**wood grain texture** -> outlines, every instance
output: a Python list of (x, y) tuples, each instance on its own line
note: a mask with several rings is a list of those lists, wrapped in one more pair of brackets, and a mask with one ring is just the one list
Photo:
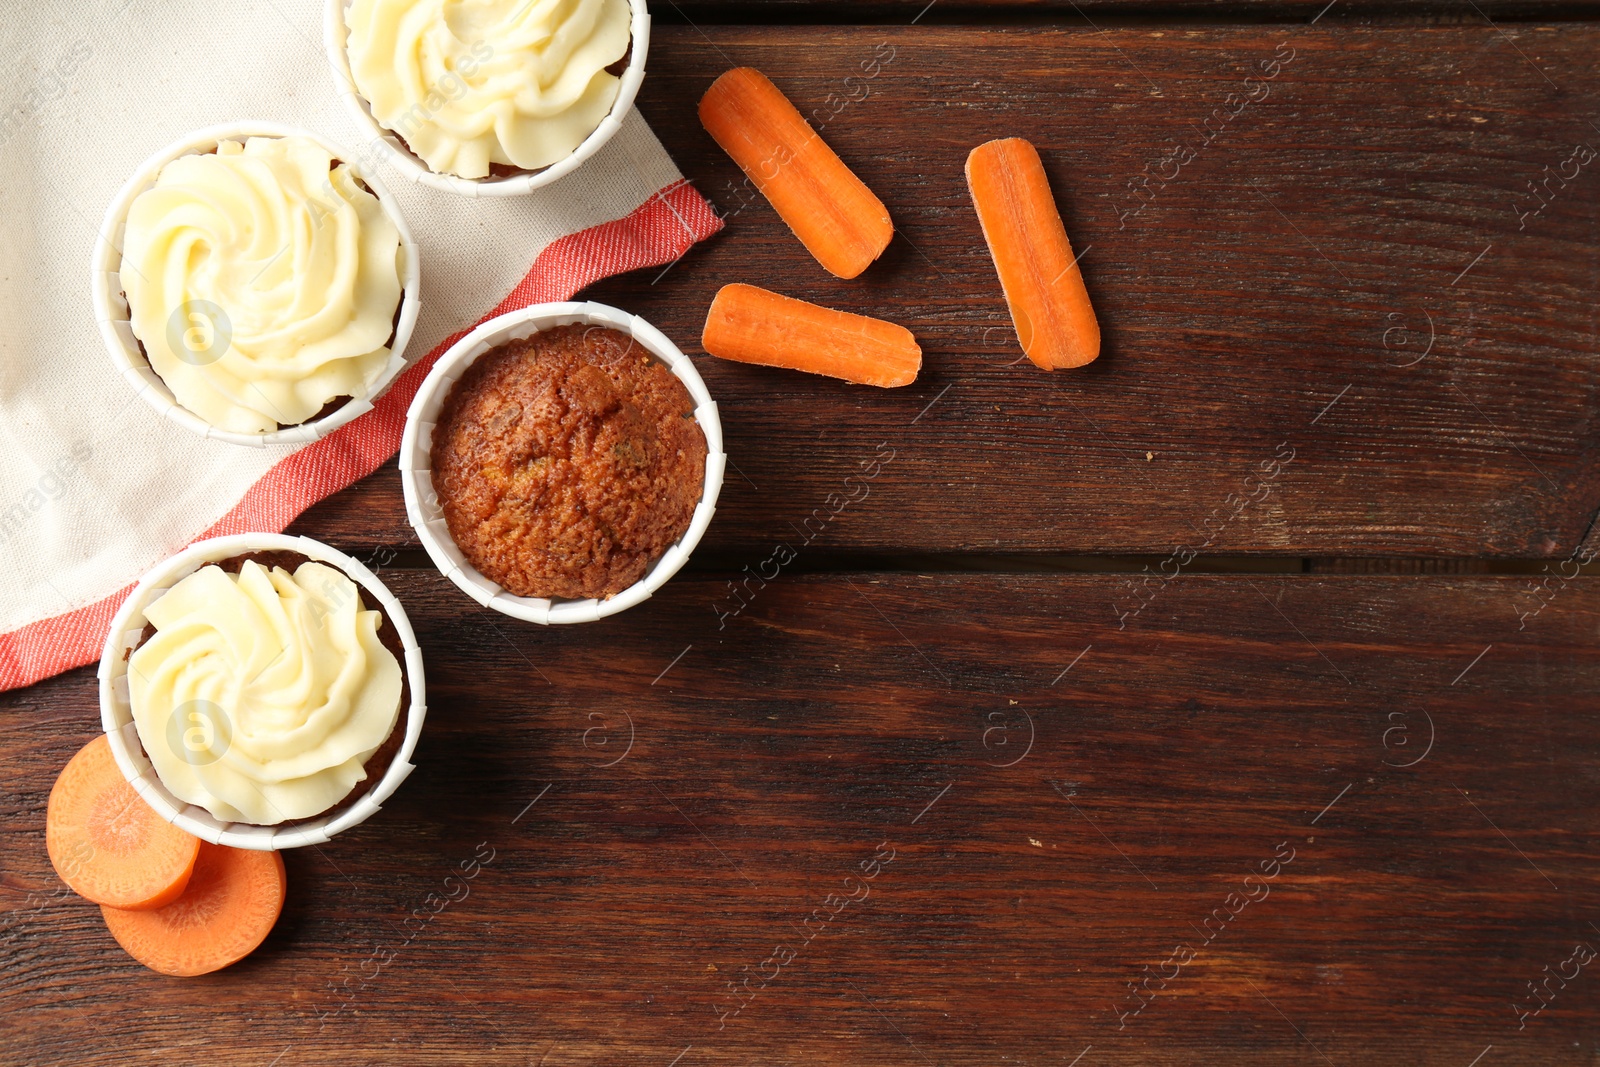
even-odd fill
[[(1120, 630), (1111, 605), (1129, 597), (1121, 577), (872, 575), (772, 580), (719, 630), (723, 583), (675, 581), (643, 607), (593, 626), (537, 629), (482, 612), (436, 574), (396, 570), (383, 573), (416, 622), (428, 666), (429, 716), (413, 775), (378, 817), (326, 846), (289, 854), (289, 905), (274, 934), (249, 961), (210, 978), (174, 982), (141, 970), (105, 934), (96, 909), (58, 890), (43, 850), (44, 803), (55, 772), (97, 726), (92, 673), (84, 669), (6, 697), (0, 724), (0, 894), (0, 1062), (23, 1064), (516, 1064), (1036, 1064), (1339, 1063), (1465, 1065), (1492, 1043), (1494, 1063), (1585, 1063), (1599, 1035), (1600, 975), (1584, 969), (1520, 1030), (1512, 1005), (1583, 942), (1600, 948), (1600, 743), (1595, 714), (1600, 587), (1577, 578), (1519, 631), (1523, 580), (1485, 577), (1193, 576), (1169, 584)], [(726, 984), (759, 971), (781, 945), (794, 957), (723, 1026)], [(1144, 968), (1169, 973), (1179, 944), (1195, 957), (1119, 1027)], [(867, 883), (858, 880), (884, 842), (895, 857)], [(808, 940), (803, 921), (839, 908)]]
[[(639, 105), (685, 173), (729, 215), (728, 229), (666, 272), (642, 272), (596, 285), (587, 295), (645, 315), (696, 357), (722, 412), (732, 465), (707, 546), (761, 554), (828, 502), (882, 442), (897, 454), (870, 491), (827, 522), (828, 545), (862, 550), (1163, 552), (1174, 546), (1305, 555), (1568, 556), (1600, 506), (1595, 427), (1596, 284), (1600, 284), (1600, 160), (1582, 167), (1536, 216), (1526, 186), (1600, 136), (1585, 116), (1600, 115), (1599, 28), (1570, 25), (1331, 28), (1305, 25), (1078, 30), (897, 27), (661, 27)], [(823, 134), (889, 206), (899, 232), (882, 261), (853, 283), (827, 278), (698, 126), (693, 105), (716, 74), (738, 63), (762, 68), (810, 115), (828, 118)], [(961, 176), (969, 147), (1011, 133), (1040, 146), (1104, 331), (1104, 356), (1084, 370), (1046, 374), (1022, 362)], [(807, 300), (902, 322), (925, 346), (925, 373), (916, 385), (886, 394), (783, 371), (718, 363), (698, 351), (699, 329), (716, 288), (732, 280), (764, 285)], [(300, 528), (352, 545), (405, 544), (398, 483), (391, 470), (313, 511)], [(1297, 453), (1267, 498), (1234, 515), (1230, 500), (1258, 492), (1246, 479), (1286, 441)]]
[(1425, 20), (1482, 22), (1487, 18), (1552, 18), (1593, 17), (1594, 7), (1590, 0), (1347, 0), (1331, 4), (1326, 0), (932, 0), (693, 0), (661, 4), (651, 9), (655, 25), (776, 24), (880, 24), (964, 25), (1089, 23), (1091, 11), (1097, 19), (1146, 20), (1157, 23), (1181, 19), (1290, 20), (1336, 23), (1347, 20)]

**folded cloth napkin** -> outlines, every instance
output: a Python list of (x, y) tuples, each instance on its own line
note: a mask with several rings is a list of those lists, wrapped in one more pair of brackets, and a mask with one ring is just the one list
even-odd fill
[(250, 6), (197, 0), (48, 0), (18, 6), (0, 21), (0, 53), (12, 59), (0, 85), (0, 480), (0, 690), (20, 686), (97, 658), (113, 613), (143, 572), (196, 539), (246, 531), (280, 531), (308, 506), (373, 471), (398, 449), (406, 407), (432, 362), (456, 336), (488, 317), (535, 302), (561, 300), (608, 274), (669, 262), (721, 226), (705, 200), (687, 184), (636, 111), (612, 140), (574, 174), (524, 197), (470, 199), (415, 185), (387, 166), (380, 170), (418, 242), (423, 272), (420, 319), (406, 353), (415, 362), (370, 412), (313, 445), (262, 449), (205, 440), (157, 414), (119, 377), (98, 333), (90, 300), (91, 252), (108, 202), (145, 158), (198, 127), (249, 119), (279, 122), (312, 130), (366, 158), (376, 156), (340, 100), (322, 45), (323, 0), (271, 0)]

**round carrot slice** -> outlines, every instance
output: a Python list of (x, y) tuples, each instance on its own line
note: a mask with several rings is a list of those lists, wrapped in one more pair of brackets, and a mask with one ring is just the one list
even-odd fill
[(247, 956), (265, 939), (279, 917), (286, 892), (285, 867), (278, 852), (238, 849), (202, 842), (187, 889), (178, 899), (160, 909), (133, 911), (102, 907), (103, 916), (112, 935), (133, 958), (158, 973), (175, 976), (196, 976), (224, 968)]
[(162, 820), (128, 783), (114, 759), (107, 736), (99, 735), (68, 762), (53, 786), (47, 806), (46, 846), (55, 871), (72, 890), (94, 903), (126, 909), (149, 909), (166, 905), (181, 896), (196, 860), (200, 840)]

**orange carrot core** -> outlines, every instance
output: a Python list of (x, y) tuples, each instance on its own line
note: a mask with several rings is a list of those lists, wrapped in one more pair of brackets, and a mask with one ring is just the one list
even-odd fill
[(53, 865), (64, 882), (78, 894), (98, 904), (128, 909), (155, 908), (167, 904), (183, 892), (194, 865), (199, 845), (198, 839), (162, 820), (129, 784), (115, 760), (107, 737), (102, 733), (77, 753), (62, 771), (52, 789), (47, 807), (46, 846)]
[(202, 842), (191, 879), (181, 897), (156, 910), (133, 911), (102, 907), (102, 914), (112, 935), (132, 957), (156, 972), (174, 976), (195, 976), (221, 969), (247, 956), (263, 941), (278, 919), (285, 898), (286, 878), (282, 857), (276, 852), (238, 849)]
[(914, 381), (921, 366), (921, 350), (911, 332), (895, 323), (826, 308), (745, 284), (729, 284), (719, 291), (708, 313), (701, 342), (708, 353), (724, 359), (804, 371), (880, 387), (904, 386)]
[(770, 80), (752, 68), (737, 68), (720, 75), (701, 100), (698, 111), (703, 126), (740, 167), (819, 263), (834, 275), (846, 279), (856, 277), (881, 254), (892, 238), (893, 226), (882, 202), (841, 160)]
[(1038, 152), (1031, 143), (1018, 137), (988, 142), (972, 150), (965, 165), (969, 189), (1016, 328), (1019, 342), (1030, 360), (1045, 370), (1085, 365), (1099, 356), (1100, 330)]

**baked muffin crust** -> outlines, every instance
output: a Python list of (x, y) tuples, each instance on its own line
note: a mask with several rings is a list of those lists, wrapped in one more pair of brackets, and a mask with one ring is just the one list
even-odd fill
[(610, 597), (633, 584), (686, 532), (703, 490), (707, 443), (693, 415), (694, 402), (685, 385), (630, 335), (605, 327), (573, 323), (503, 344), (479, 357), (447, 395), (432, 441), (432, 479), (452, 539), (481, 574), (518, 596), (573, 599)]

